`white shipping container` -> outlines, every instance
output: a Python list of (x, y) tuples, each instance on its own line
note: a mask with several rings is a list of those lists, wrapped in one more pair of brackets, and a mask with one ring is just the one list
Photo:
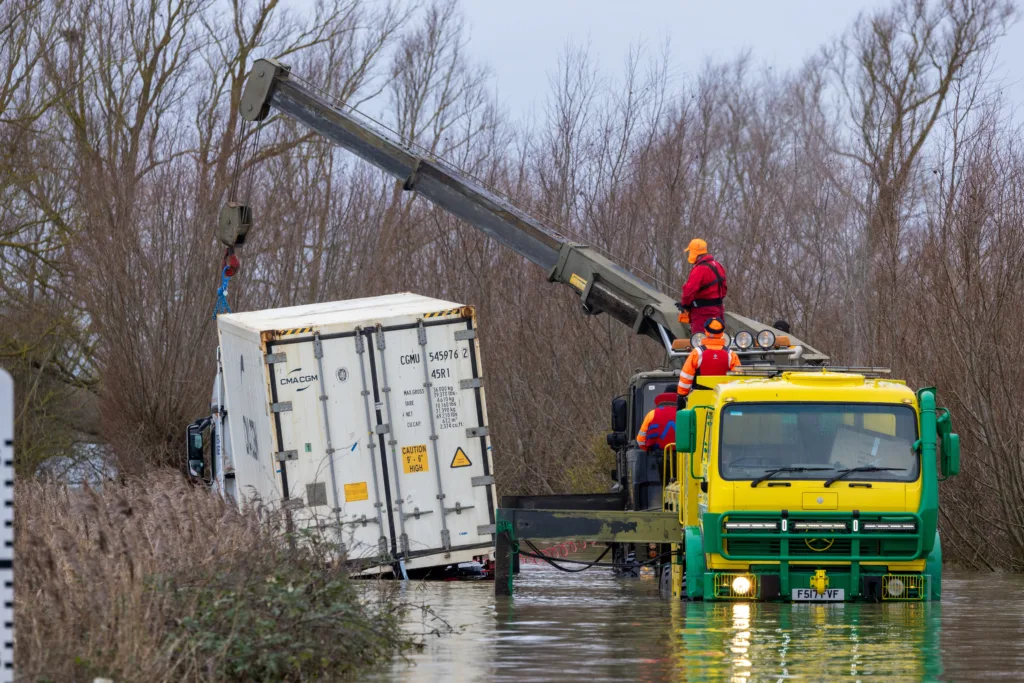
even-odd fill
[(450, 565), (493, 553), (496, 500), (474, 308), (404, 292), (387, 296), (218, 316), (226, 428), (230, 447), (225, 450), (225, 470), (239, 496), (287, 504), (299, 524), (324, 526), (335, 533), (350, 559), (362, 559), (375, 571), (387, 570), (401, 559), (408, 570)]

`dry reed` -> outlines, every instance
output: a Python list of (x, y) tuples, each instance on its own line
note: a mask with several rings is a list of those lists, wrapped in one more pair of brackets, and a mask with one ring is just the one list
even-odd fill
[(350, 581), (341, 568), (333, 567), (317, 542), (284, 544), (275, 511), (254, 508), (243, 513), (202, 488), (194, 488), (170, 471), (97, 489), (74, 489), (39, 480), (18, 482), (16, 493), (16, 551), (19, 561), (16, 574), (17, 670), (30, 680), (88, 680), (97, 675), (121, 681), (214, 680), (312, 680), (350, 676), (366, 666), (386, 659), (408, 642), (399, 633), (400, 610), (380, 584)]

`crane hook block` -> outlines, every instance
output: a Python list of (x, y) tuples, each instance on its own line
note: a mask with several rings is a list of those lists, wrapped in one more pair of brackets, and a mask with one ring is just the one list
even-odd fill
[(218, 237), (223, 244), (229, 247), (239, 246), (244, 244), (247, 232), (251, 226), (251, 210), (249, 206), (229, 201), (221, 210), (218, 223)]

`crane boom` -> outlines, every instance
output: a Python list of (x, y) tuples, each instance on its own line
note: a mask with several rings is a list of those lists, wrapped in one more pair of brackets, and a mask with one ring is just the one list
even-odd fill
[[(257, 59), (245, 84), (240, 105), (242, 117), (249, 121), (262, 121), (273, 108), (404, 182), (403, 189), (416, 192), (547, 271), (549, 281), (568, 285), (576, 290), (586, 313), (604, 313), (664, 345), (670, 357), (681, 355), (672, 348), (672, 340), (689, 338), (688, 326), (680, 323), (673, 299), (587, 245), (569, 240), (463, 173), (434, 158), (418, 152), (350, 114), (312, 88), (290, 76), (290, 68), (272, 59)], [(228, 246), (242, 243), (247, 227), (248, 208), (231, 205), (231, 209), (222, 213), (218, 236)], [(727, 328), (758, 331), (767, 327), (744, 317), (727, 312)], [(804, 362), (827, 358), (806, 346), (810, 354), (803, 355)]]

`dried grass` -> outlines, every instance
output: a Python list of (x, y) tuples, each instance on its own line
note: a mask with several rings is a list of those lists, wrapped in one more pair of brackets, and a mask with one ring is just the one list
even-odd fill
[(284, 544), (277, 512), (257, 507), (243, 513), (202, 488), (194, 488), (170, 471), (98, 490), (74, 489), (43, 481), (19, 481), (16, 491), (16, 617), (18, 626), (17, 671), (31, 680), (85, 680), (101, 675), (124, 681), (211, 680), (306, 680), (347, 675), (387, 657), (407, 643), (399, 634), (400, 611), (387, 588), (377, 583), (350, 581), (341, 569), (331, 566), (316, 539), (296, 544)]

